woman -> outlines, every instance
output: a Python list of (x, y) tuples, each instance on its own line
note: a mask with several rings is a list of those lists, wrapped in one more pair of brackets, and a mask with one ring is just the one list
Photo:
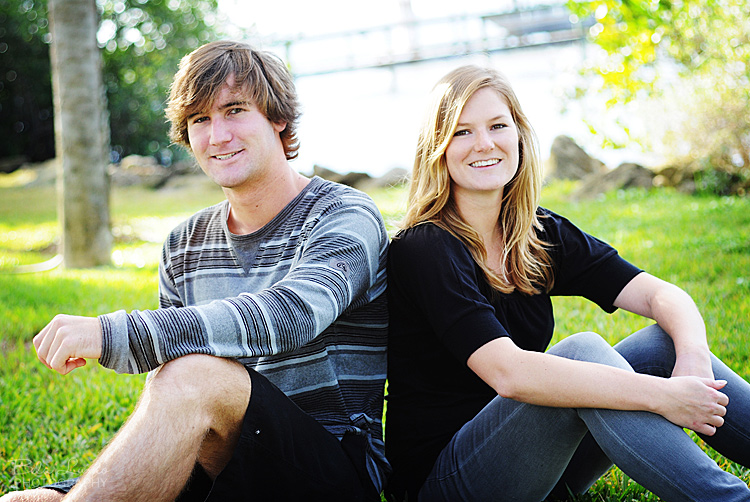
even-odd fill
[[(455, 69), (437, 84), (419, 139), (404, 228), (393, 240), (389, 253), (389, 396), (386, 426), (386, 450), (395, 471), (389, 489), (398, 500), (421, 501), (539, 501), (584, 492), (613, 464), (666, 501), (750, 501), (750, 490), (744, 482), (722, 470), (681, 429), (692, 428), (725, 456), (750, 467), (750, 385), (709, 353), (703, 321), (691, 298), (679, 288), (645, 273), (622, 259), (612, 247), (581, 231), (564, 218), (538, 206), (542, 175), (535, 136), (506, 78), (491, 70), (468, 66)], [(545, 352), (553, 332), (552, 295), (579, 295), (592, 300), (608, 313), (621, 308), (652, 319), (658, 323), (628, 337), (614, 348), (592, 332), (568, 337)]]

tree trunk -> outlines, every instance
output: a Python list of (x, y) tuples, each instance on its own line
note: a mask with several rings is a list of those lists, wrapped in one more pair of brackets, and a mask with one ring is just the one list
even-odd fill
[(112, 238), (109, 221), (109, 182), (107, 173), (109, 142), (109, 129), (102, 78), (100, 53), (96, 41), (98, 18), (95, 0), (49, 0), (50, 31), (52, 36), (51, 54), (55, 123), (55, 137), (58, 162), (57, 180), (58, 204), (58, 217), (62, 230), (61, 248), (65, 267), (90, 267), (110, 263)]

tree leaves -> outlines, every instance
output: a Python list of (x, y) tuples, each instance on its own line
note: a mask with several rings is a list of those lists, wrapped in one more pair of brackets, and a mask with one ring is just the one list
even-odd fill
[[(98, 0), (97, 4), (101, 17), (97, 40), (102, 50), (104, 84), (106, 88), (111, 129), (111, 144), (114, 160), (133, 153), (151, 155), (168, 164), (178, 151), (170, 147), (163, 112), (169, 85), (182, 56), (202, 44), (216, 38), (217, 0)], [(6, 140), (0, 143), (0, 158), (23, 154), (30, 160), (40, 161), (54, 156), (54, 143), (50, 75), (49, 50), (50, 37), (48, 28), (46, 0), (0, 0), (0, 132)]]
[[(656, 133), (651, 127), (639, 139), (645, 146), (669, 150), (661, 153), (667, 158), (682, 158), (692, 162), (701, 161), (727, 171), (750, 170), (750, 38), (750, 12), (745, 0), (602, 0), (598, 1), (569, 2), (570, 11), (581, 18), (592, 16), (597, 20), (589, 34), (590, 40), (602, 49), (603, 57), (583, 70), (584, 77), (597, 79), (610, 107), (620, 107), (636, 100), (658, 102), (655, 106), (661, 110), (662, 130)], [(655, 117), (640, 117), (645, 121)]]

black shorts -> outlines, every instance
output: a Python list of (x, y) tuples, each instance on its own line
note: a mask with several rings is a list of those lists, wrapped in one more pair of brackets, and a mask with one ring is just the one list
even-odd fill
[[(346, 434), (340, 441), (313, 418), (299, 408), (272, 383), (248, 367), (252, 386), (251, 398), (243, 422), (240, 438), (229, 463), (213, 482), (198, 464), (195, 469), (184, 491), (178, 498), (178, 502), (251, 500), (256, 501), (287, 501), (364, 502), (379, 501), (380, 497), (367, 472), (366, 463), (367, 440), (365, 436), (358, 434)], [(69, 481), (46, 486), (67, 493), (73, 485)]]

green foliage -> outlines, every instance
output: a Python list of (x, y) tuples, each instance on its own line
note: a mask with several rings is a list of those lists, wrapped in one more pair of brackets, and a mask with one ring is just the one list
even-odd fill
[(45, 160), (54, 156), (53, 107), (50, 73), (49, 36), (46, 3), (12, 0), (0, 0), (0, 135), (3, 139), (0, 143), (0, 158), (23, 156), (32, 161)]
[[(176, 154), (181, 155), (181, 151), (169, 146), (163, 109), (171, 80), (183, 55), (198, 46), (217, 37), (217, 0), (96, 0), (102, 21), (97, 36), (103, 59), (103, 79), (107, 94), (111, 134), (111, 148), (119, 158), (130, 154), (153, 155), (168, 164)], [(51, 42), (47, 17), (47, 0), (0, 0), (0, 56), (3, 60), (0, 75), (0, 120), (4, 141), (0, 142), (0, 158), (23, 154), (31, 160), (44, 160), (54, 156), (54, 145), (49, 48)]]
[(104, 77), (110, 113), (112, 149), (122, 156), (132, 154), (153, 155), (168, 164), (181, 150), (170, 148), (167, 136), (168, 128), (163, 111), (168, 94), (168, 88), (182, 56), (201, 45), (217, 37), (214, 25), (216, 21), (216, 0), (97, 0), (102, 18), (98, 38), (103, 49)]
[[(156, 307), (156, 271), (161, 241), (172, 226), (198, 209), (224, 198), (218, 187), (152, 191), (134, 187), (113, 189), (112, 215), (118, 238), (114, 252), (120, 256), (112, 267), (85, 270), (58, 270), (36, 274), (9, 274), (10, 267), (0, 267), (0, 351), (4, 364), (0, 366), (0, 492), (34, 487), (81, 473), (134, 409), (144, 376), (122, 376), (92, 364), (63, 377), (46, 369), (36, 359), (30, 339), (55, 313), (88, 314)], [(712, 350), (746, 378), (750, 378), (750, 342), (745, 335), (750, 329), (750, 199), (712, 196), (694, 197), (667, 190), (613, 192), (595, 201), (570, 202), (568, 195), (576, 189), (574, 182), (559, 182), (545, 188), (543, 204), (617, 247), (625, 258), (650, 272), (685, 288), (693, 297), (705, 316)], [(21, 257), (29, 250), (42, 260), (46, 256), (44, 248), (56, 240), (54, 200), (52, 188), (17, 189), (0, 188), (0, 263), (10, 255)], [(647, 323), (636, 316), (621, 312), (608, 316), (589, 302), (574, 298), (555, 298), (556, 339), (581, 330), (595, 330), (613, 343)], [(612, 469), (577, 501), (585, 502), (659, 501), (618, 469)], [(405, 208), (405, 189), (376, 190), (371, 194), (388, 221), (396, 222)], [(720, 465), (750, 483), (750, 471), (730, 462), (702, 445)]]
[[(579, 88), (578, 97), (593, 89), (605, 94), (609, 108), (627, 105), (624, 112), (633, 124), (634, 117), (640, 119), (635, 131), (628, 131), (628, 137), (641, 143), (644, 148), (659, 151), (667, 160), (690, 164), (700, 159), (713, 167), (730, 173), (750, 169), (750, 57), (750, 21), (745, 0), (656, 0), (650, 1), (612, 0), (572, 1), (567, 4), (573, 13), (582, 18), (592, 17), (597, 21), (589, 30), (590, 38), (604, 54), (583, 70), (588, 85)], [(611, 113), (600, 120), (591, 118), (592, 128), (599, 133), (604, 129), (603, 120), (611, 120)]]

